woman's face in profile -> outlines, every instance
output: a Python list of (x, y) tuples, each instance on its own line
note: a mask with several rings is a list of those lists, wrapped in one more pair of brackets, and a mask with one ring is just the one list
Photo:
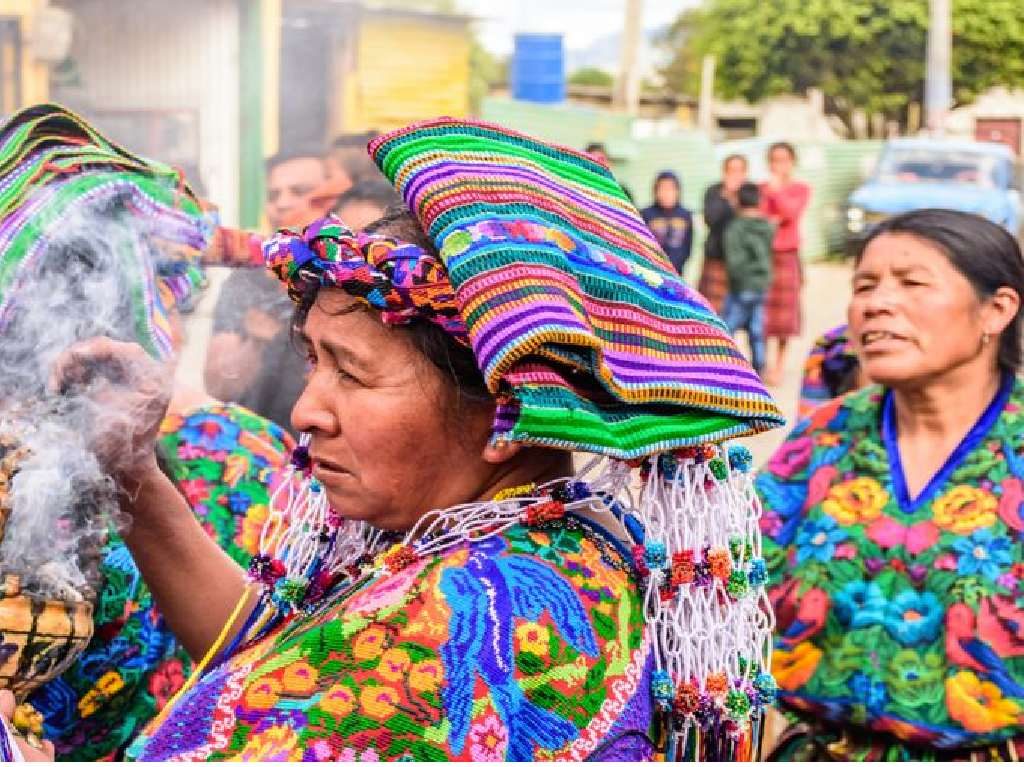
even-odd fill
[(851, 338), (867, 377), (874, 381), (893, 387), (922, 383), (977, 358), (981, 350), (983, 330), (983, 305), (971, 284), (936, 246), (928, 241), (908, 234), (885, 233), (870, 242), (855, 270), (853, 281), (853, 294), (848, 313)]
[(493, 470), (481, 457), (490, 433), (494, 407), (454, 417), (454, 385), (413, 346), (407, 330), (385, 326), (374, 312), (362, 309), (341, 290), (322, 288), (305, 321), (301, 336), (311, 365), (306, 386), (291, 415), (295, 429), (311, 435), (310, 453), (315, 477), (321, 482), (332, 506), (345, 518), (363, 520), (381, 529), (409, 530), (424, 512), (473, 500)]

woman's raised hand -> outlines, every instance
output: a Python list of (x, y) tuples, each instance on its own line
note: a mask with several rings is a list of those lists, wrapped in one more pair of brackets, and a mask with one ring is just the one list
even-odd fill
[(77, 343), (61, 354), (53, 366), (48, 384), (53, 392), (71, 397), (87, 411), (86, 426), (94, 451), (106, 470), (119, 479), (131, 480), (155, 466), (154, 445), (170, 400), (173, 378), (173, 367), (150, 357), (140, 345), (97, 336)]

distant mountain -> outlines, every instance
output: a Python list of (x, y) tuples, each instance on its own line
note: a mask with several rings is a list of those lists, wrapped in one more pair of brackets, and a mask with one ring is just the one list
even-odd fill
[[(620, 63), (622, 33), (615, 33), (598, 39), (584, 48), (566, 50), (565, 55), (567, 75), (585, 67), (595, 67), (613, 74), (617, 73)], [(655, 41), (659, 34), (665, 31), (665, 25), (644, 30), (645, 44), (641, 45), (639, 53), (641, 77), (650, 79), (667, 59), (667, 54), (657, 48)]]

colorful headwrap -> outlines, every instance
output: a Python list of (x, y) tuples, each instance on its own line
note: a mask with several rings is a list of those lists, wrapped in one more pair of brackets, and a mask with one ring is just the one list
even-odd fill
[(68, 235), (76, 214), (99, 210), (116, 211), (119, 217), (109, 218), (109, 227), (128, 221), (146, 236), (123, 239), (128, 252), (123, 261), (137, 283), (133, 291), (133, 317), (138, 341), (154, 356), (167, 357), (171, 352), (171, 333), (168, 311), (173, 306), (187, 310), (195, 290), (204, 280), (197, 264), (210, 232), (197, 200), (179, 172), (167, 165), (136, 156), (107, 140), (80, 117), (59, 106), (47, 104), (28, 108), (16, 114), (0, 129), (0, 332), (8, 325), (16, 302), (28, 299), (19, 290), (41, 266), (49, 246)]
[[(374, 287), (372, 305), (382, 310), (451, 316), (456, 307), (490, 391), (498, 401), (494, 438), (630, 458), (765, 431), (784, 422), (776, 405), (707, 302), (676, 275), (640, 216), (608, 170), (585, 155), (481, 122), (443, 118), (380, 136), (371, 143), (369, 152), (438, 247), (444, 268), (424, 254), (414, 257), (417, 264), (429, 263), (429, 289), (422, 289), (422, 300), (410, 302), (392, 280), (376, 285), (373, 270), (348, 261), (358, 247), (340, 244), (337, 257), (312, 259), (299, 248), (291, 253), (294, 233), (267, 248), (267, 259), (285, 281), (305, 270), (343, 275), (319, 278), (337, 285), (355, 279), (362, 296)], [(318, 237), (315, 229), (303, 239), (312, 244)], [(446, 273), (450, 287), (439, 280)]]
[(385, 324), (406, 324), (413, 319), (426, 319), (440, 326), (461, 343), (469, 346), (468, 335), (444, 266), (432, 255), (417, 246), (381, 235), (354, 234), (338, 219), (332, 215), (311, 224), (301, 233), (285, 229), (266, 243), (264, 249), (267, 266), (286, 284), (293, 300), (300, 302), (310, 286), (326, 286), (340, 288), (380, 312)]
[(808, 416), (817, 408), (849, 391), (855, 382), (859, 362), (847, 333), (848, 327), (844, 324), (827, 332), (817, 339), (805, 362), (798, 409), (798, 417), (802, 419)]

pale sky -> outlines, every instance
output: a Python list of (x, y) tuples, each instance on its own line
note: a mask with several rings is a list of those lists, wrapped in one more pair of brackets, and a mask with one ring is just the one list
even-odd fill
[[(518, 32), (562, 33), (565, 37), (565, 48), (570, 49), (583, 48), (598, 39), (622, 30), (624, 26), (625, 0), (456, 0), (460, 9), (480, 19), (476, 24), (481, 43), (493, 53), (501, 55), (512, 52), (513, 35)], [(700, 0), (643, 0), (643, 29), (660, 26), (671, 22), (681, 10), (698, 4)]]

